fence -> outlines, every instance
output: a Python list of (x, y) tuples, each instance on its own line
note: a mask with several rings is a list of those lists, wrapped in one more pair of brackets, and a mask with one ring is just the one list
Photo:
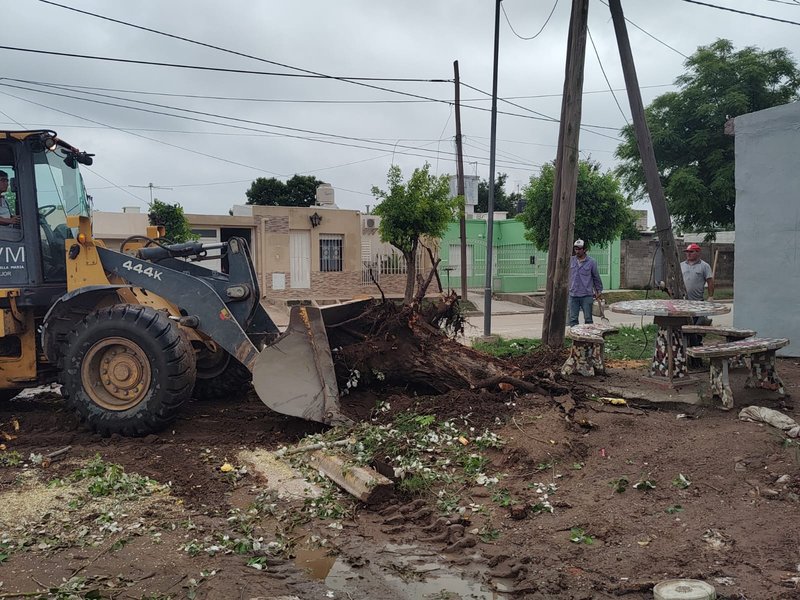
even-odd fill
[[(376, 253), (368, 258), (362, 258), (361, 286), (369, 286), (376, 282), (380, 284), (382, 277), (400, 276), (404, 277), (407, 273), (407, 265), (402, 253), (396, 250), (392, 250), (387, 252), (382, 252)], [(418, 274), (422, 272), (424, 266), (422, 249), (418, 249), (416, 259), (416, 271)]]
[[(499, 244), (493, 248), (493, 290), (499, 292), (531, 292), (542, 291), (546, 288), (547, 276), (547, 252), (537, 250), (532, 243)], [(484, 240), (472, 241), (467, 243), (467, 284), (471, 289), (485, 286), (486, 264), (486, 244)], [(446, 253), (442, 258), (439, 269), (445, 279), (449, 273), (449, 286), (455, 288), (460, 287), (461, 278), (460, 259), (460, 244), (451, 243), (445, 247)], [(611, 288), (613, 259), (612, 245), (592, 248), (590, 255), (598, 262), (598, 270), (605, 287)]]

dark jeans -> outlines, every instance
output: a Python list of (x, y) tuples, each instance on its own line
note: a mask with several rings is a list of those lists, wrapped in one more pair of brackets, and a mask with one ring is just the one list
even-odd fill
[(579, 324), (579, 312), (582, 311), (584, 316), (584, 321), (587, 325), (593, 323), (592, 306), (594, 297), (590, 295), (588, 296), (569, 296), (569, 318), (568, 325), (571, 326)]

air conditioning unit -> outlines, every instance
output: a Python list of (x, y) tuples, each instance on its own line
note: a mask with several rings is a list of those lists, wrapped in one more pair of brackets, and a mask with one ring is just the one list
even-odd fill
[(366, 221), (366, 228), (375, 228), (375, 219), (373, 218), (367, 218)]

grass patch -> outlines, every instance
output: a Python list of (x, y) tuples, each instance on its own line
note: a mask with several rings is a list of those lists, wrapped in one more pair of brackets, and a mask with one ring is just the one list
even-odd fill
[(522, 338), (506, 339), (501, 338), (495, 342), (488, 342), (477, 340), (473, 342), (473, 348), (481, 352), (500, 358), (512, 358), (524, 356), (528, 354), (533, 350), (541, 346), (541, 339)]
[[(621, 360), (636, 360), (648, 357), (652, 352), (652, 348), (658, 329), (655, 324), (649, 324), (642, 327), (620, 326), (618, 333), (605, 336), (605, 350), (607, 358)], [(522, 338), (506, 339), (501, 338), (494, 342), (488, 342), (476, 340), (472, 345), (476, 350), (500, 358), (514, 358), (527, 355), (541, 346), (541, 339)], [(565, 339), (565, 347), (571, 346), (571, 340)]]
[(652, 353), (653, 344), (658, 331), (658, 326), (654, 324), (647, 324), (642, 327), (626, 326), (620, 326), (618, 333), (605, 336), (605, 351), (607, 359), (628, 360), (636, 360), (649, 357)]

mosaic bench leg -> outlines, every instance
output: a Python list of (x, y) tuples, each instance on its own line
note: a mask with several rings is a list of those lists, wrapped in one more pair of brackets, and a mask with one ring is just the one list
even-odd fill
[(673, 366), (672, 377), (681, 378), (686, 376), (687, 372), (687, 360), (682, 332), (676, 327), (660, 327), (657, 335), (655, 351), (651, 365), (650, 376), (657, 377), (670, 377), (669, 367), (670, 353), (670, 344), (671, 348)]
[(716, 357), (710, 359), (710, 383), (712, 395), (721, 397), (722, 407), (725, 411), (733, 408), (733, 396), (729, 381), (728, 370), (728, 358), (720, 358)]
[[(750, 355), (739, 355), (729, 358), (729, 368), (750, 368)], [(726, 342), (734, 342), (738, 341), (743, 338), (737, 337), (726, 337)]]
[(561, 369), (562, 375), (568, 375), (575, 373), (585, 376), (593, 376), (598, 373), (605, 374), (605, 370), (603, 358), (603, 343), (582, 342), (574, 341), (570, 349), (570, 354)]
[(781, 395), (785, 395), (785, 389), (782, 381), (776, 372), (775, 361), (775, 351), (767, 351), (769, 352), (755, 354), (750, 357), (750, 373), (745, 384), (746, 388), (759, 388), (776, 391)]

